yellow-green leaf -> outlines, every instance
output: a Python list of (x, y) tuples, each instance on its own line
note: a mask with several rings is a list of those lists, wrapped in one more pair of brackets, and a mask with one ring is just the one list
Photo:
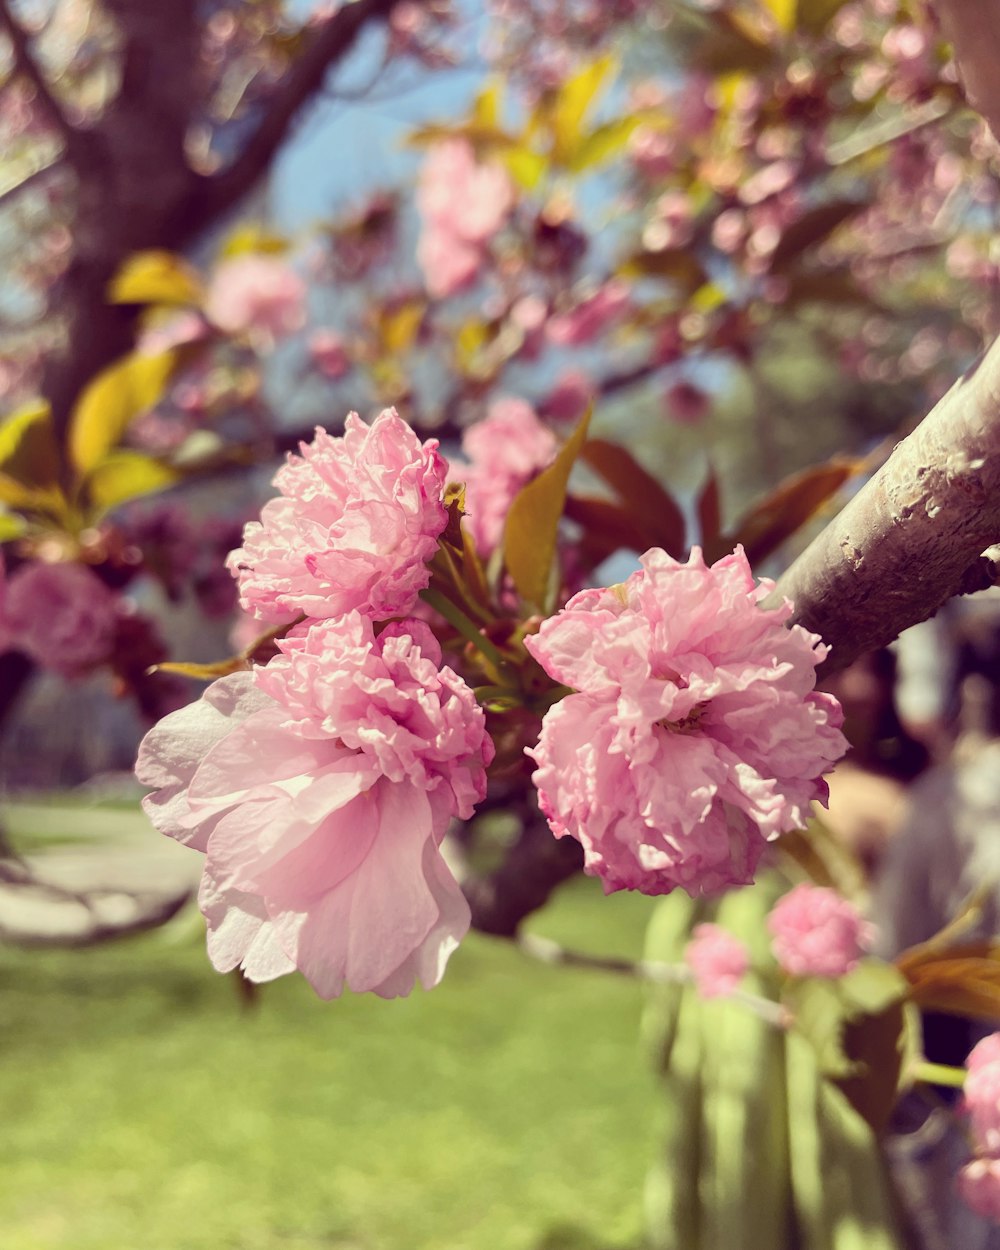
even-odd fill
[(427, 307), (423, 300), (408, 300), (402, 303), (385, 309), (380, 313), (378, 325), (382, 351), (391, 356), (397, 355), (409, 349), (415, 340), (420, 328)]
[(591, 413), (588, 409), (551, 465), (521, 490), (509, 506), (504, 533), (504, 560), (518, 591), (524, 600), (540, 607), (545, 606), (556, 545), (558, 525), (564, 507), (569, 477), (586, 439)]
[(123, 263), (109, 285), (108, 298), (111, 303), (128, 304), (200, 305), (204, 293), (197, 272), (181, 257), (167, 250), (154, 249), (135, 253)]
[(515, 146), (499, 153), (500, 158), (515, 182), (524, 190), (531, 191), (536, 188), (548, 169), (549, 161), (547, 157), (534, 151), (526, 146)]
[(136, 417), (152, 408), (162, 396), (178, 358), (173, 351), (153, 356), (131, 353), (99, 373), (83, 391), (72, 414), (69, 431), (69, 449), (71, 461), (79, 474), (83, 475), (100, 463), (109, 451), (117, 446), (129, 425)]
[(174, 674), (202, 681), (212, 681), (249, 668), (251, 664), (241, 655), (212, 663), (199, 663), (178, 661), (163, 662), (154, 666), (154, 671)]
[(0, 473), (22, 487), (45, 487), (56, 483), (59, 475), (59, 452), (52, 426), (50, 408), (46, 402), (39, 400), (25, 405), (6, 418), (0, 428)]
[(4, 543), (21, 536), (25, 532), (26, 523), (23, 517), (16, 513), (8, 512), (0, 512), (0, 543)]
[(105, 511), (131, 499), (162, 490), (176, 482), (180, 476), (174, 468), (141, 453), (127, 450), (119, 450), (110, 453), (92, 470), (87, 481), (89, 496), (94, 506)]
[(631, 135), (642, 120), (640, 116), (635, 115), (621, 118), (597, 127), (581, 138), (573, 154), (565, 160), (568, 167), (575, 172), (582, 172), (599, 165), (619, 155), (625, 148)]
[(769, 13), (782, 33), (790, 33), (795, 27), (797, 11), (797, 0), (763, 0), (764, 7)]
[(570, 78), (559, 89), (551, 113), (551, 122), (553, 141), (553, 155), (558, 162), (566, 164), (572, 160), (581, 142), (581, 125), (599, 94), (617, 70), (617, 59), (609, 54), (591, 62)]
[(256, 224), (248, 223), (237, 227), (226, 238), (219, 252), (219, 258), (229, 258), (249, 253), (281, 254), (287, 251), (289, 246), (286, 239)]

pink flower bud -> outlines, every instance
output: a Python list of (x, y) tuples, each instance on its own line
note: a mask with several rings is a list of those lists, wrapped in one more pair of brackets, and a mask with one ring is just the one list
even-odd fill
[(873, 936), (873, 927), (863, 919), (855, 906), (832, 889), (803, 883), (795, 887), (776, 903), (769, 916), (767, 926), (773, 938), (774, 954), (782, 968), (792, 975), (835, 979), (843, 976), (856, 967)]
[(692, 940), (687, 945), (684, 956), (685, 961), (692, 972), (699, 995), (705, 999), (728, 996), (736, 989), (748, 970), (750, 965), (749, 952), (745, 944), (718, 925), (705, 923), (695, 927)]

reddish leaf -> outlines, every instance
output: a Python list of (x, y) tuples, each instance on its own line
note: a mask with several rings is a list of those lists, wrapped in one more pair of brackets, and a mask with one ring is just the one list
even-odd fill
[(823, 464), (809, 468), (786, 479), (768, 496), (750, 510), (727, 541), (727, 549), (742, 543), (751, 566), (766, 558), (813, 516), (817, 511), (860, 467), (860, 462), (838, 457)]
[(640, 465), (625, 448), (602, 439), (591, 439), (584, 446), (580, 457), (613, 488), (624, 508), (638, 529), (649, 535), (647, 546), (659, 546), (677, 559), (685, 554), (685, 521), (679, 507), (660, 483)]
[(581, 544), (585, 558), (592, 567), (623, 548), (640, 554), (654, 544), (649, 534), (626, 509), (615, 503), (601, 499), (571, 496), (566, 501), (565, 515), (584, 529)]
[(714, 470), (710, 465), (707, 479), (697, 500), (697, 514), (699, 523), (700, 539), (706, 561), (711, 564), (727, 552), (724, 539), (720, 532), (721, 520), (721, 510), (719, 484)]
[(926, 945), (905, 951), (897, 958), (896, 964), (910, 985), (909, 999), (924, 1010), (934, 1010), (990, 1022), (1000, 1020), (1000, 946), (985, 941), (954, 946), (942, 952)]

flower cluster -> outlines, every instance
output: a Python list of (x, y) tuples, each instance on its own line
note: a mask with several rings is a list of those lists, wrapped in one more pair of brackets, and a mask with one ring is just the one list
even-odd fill
[(966, 1062), (967, 1075), (964, 1086), (964, 1107), (969, 1119), (975, 1158), (961, 1169), (959, 1176), (959, 1190), (964, 1201), (977, 1213), (1000, 1223), (1000, 1034), (994, 1033), (981, 1040), (970, 1053)]
[(380, 624), (409, 610), (429, 576), (425, 567), (447, 518), (442, 501), (445, 467), (433, 440), (422, 445), (394, 413), (387, 410), (369, 428), (353, 414), (341, 439), (321, 431), (276, 476), (281, 493), (245, 531), (243, 547), (229, 558), (247, 608), (263, 620), (301, 619), (278, 644), (279, 654), (267, 664), (214, 682), (198, 702), (167, 717), (143, 741), (137, 768), (138, 778), (153, 789), (145, 807), (157, 828), (206, 854), (199, 904), (208, 922), (210, 958), (220, 971), (240, 967), (251, 981), (265, 981), (299, 968), (322, 997), (336, 997), (345, 987), (389, 997), (436, 984), (469, 923), (469, 908), (439, 849), (450, 820), (469, 817), (485, 791), (485, 768), (494, 754), (482, 711), (462, 677), (442, 664), (441, 646), (425, 624), (411, 618)]
[(56, 563), (32, 562), (21, 565), (6, 579), (0, 556), (0, 650), (18, 650), (29, 656), (38, 665), (67, 677), (78, 676), (106, 660), (113, 647), (118, 621), (118, 597), (91, 569), (77, 562)]
[(607, 893), (627, 887), (658, 895), (680, 886), (696, 895), (750, 882), (768, 840), (806, 823), (809, 802), (827, 798), (824, 776), (845, 749), (839, 704), (831, 696), (813, 691), (815, 666), (827, 653), (817, 637), (797, 626), (785, 627), (792, 605), (763, 609), (760, 602), (771, 586), (755, 584), (742, 548), (708, 568), (697, 547), (686, 564), (655, 548), (641, 557), (641, 569), (620, 586), (579, 592), (525, 644), (548, 674), (576, 690), (546, 713), (537, 747), (528, 751), (538, 766), (533, 778), (554, 836), (575, 836), (584, 846), (586, 871), (602, 878)]
[(826, 979), (838, 979), (855, 968), (874, 937), (873, 926), (864, 920), (855, 905), (832, 889), (802, 882), (776, 902), (768, 918), (767, 927), (773, 938), (773, 951), (781, 967), (792, 976), (811, 976)]
[[(246, 611), (281, 635), (276, 657), (213, 684), (198, 703), (168, 717), (145, 738), (138, 773), (153, 790), (145, 805), (157, 827), (207, 855), (201, 897), (213, 963), (262, 981), (298, 967), (324, 997), (352, 988), (390, 996), (439, 981), (448, 956), (469, 925), (469, 909), (439, 850), (450, 820), (468, 818), (484, 795), (493, 749), (482, 710), (465, 678), (444, 664), (433, 616), (415, 606), (449, 517), (443, 501), (448, 469), (433, 439), (422, 443), (391, 409), (369, 426), (352, 413), (340, 438), (322, 431), (276, 474), (278, 490), (228, 559)], [(627, 887), (658, 895), (680, 886), (697, 895), (750, 881), (769, 838), (805, 823), (809, 802), (827, 795), (822, 776), (844, 750), (837, 701), (813, 690), (816, 665), (826, 650), (800, 627), (785, 628), (791, 605), (766, 609), (741, 549), (709, 568), (697, 548), (685, 564), (654, 548), (622, 586), (582, 592), (523, 642), (468, 585), (450, 546), (435, 565), (435, 605), (451, 595), (446, 627), (466, 642), (463, 663), (483, 676), (483, 699), (529, 706), (544, 681), (531, 659), (551, 678), (540, 737), (529, 747), (540, 804), (556, 837), (571, 835), (583, 843), (587, 871), (602, 878), (607, 892)], [(469, 523), (481, 554), (496, 546), (511, 499), (556, 454), (556, 441), (527, 404), (507, 399), (465, 439)], [(731, 994), (748, 968), (743, 945), (709, 925), (697, 933), (688, 960), (704, 995)], [(818, 909), (812, 934), (796, 911), (781, 929), (798, 953), (834, 939), (826, 958), (849, 962), (849, 919), (839, 904)], [(496, 613), (519, 611), (511, 591), (497, 588)], [(497, 631), (464, 616), (467, 607)]]

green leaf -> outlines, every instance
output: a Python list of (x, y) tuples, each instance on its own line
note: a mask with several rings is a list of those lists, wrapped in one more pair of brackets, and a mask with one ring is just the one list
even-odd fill
[(647, 546), (659, 546), (678, 559), (685, 551), (685, 524), (683, 513), (665, 488), (622, 446), (602, 439), (592, 439), (587, 442), (581, 452), (582, 459), (614, 490), (630, 517), (649, 538)]
[(586, 439), (591, 413), (589, 409), (551, 464), (537, 477), (522, 488), (510, 505), (504, 531), (504, 561), (518, 591), (524, 600), (542, 608), (547, 600), (552, 566), (555, 554), (558, 526), (564, 507), (569, 476)]
[(176, 469), (142, 453), (126, 450), (119, 450), (110, 453), (92, 469), (87, 480), (87, 488), (92, 504), (104, 512), (128, 500), (162, 490), (178, 481), (180, 476)]
[(131, 422), (138, 416), (152, 408), (161, 398), (177, 362), (177, 356), (173, 351), (153, 356), (131, 353), (99, 373), (83, 391), (72, 413), (68, 438), (70, 458), (81, 477), (99, 464), (111, 450), (117, 446)]
[(124, 261), (109, 285), (108, 301), (115, 304), (161, 304), (185, 306), (199, 306), (205, 296), (198, 274), (182, 257), (165, 250), (153, 249), (135, 253)]
[(0, 473), (21, 487), (47, 487), (56, 483), (59, 475), (59, 452), (52, 426), (49, 405), (43, 401), (35, 401), (24, 406), (8, 416), (0, 427)]
[(843, 1031), (849, 1012), (836, 981), (818, 978), (795, 980), (787, 987), (785, 999), (794, 1016), (794, 1027), (811, 1045), (820, 1071), (827, 1076), (836, 1078), (851, 1076), (857, 1066), (846, 1054), (843, 1044)]
[(781, 272), (787, 269), (804, 254), (829, 238), (839, 226), (869, 206), (866, 202), (850, 199), (844, 199), (821, 205), (809, 210), (789, 225), (781, 237), (771, 257), (770, 268), (772, 272)]

